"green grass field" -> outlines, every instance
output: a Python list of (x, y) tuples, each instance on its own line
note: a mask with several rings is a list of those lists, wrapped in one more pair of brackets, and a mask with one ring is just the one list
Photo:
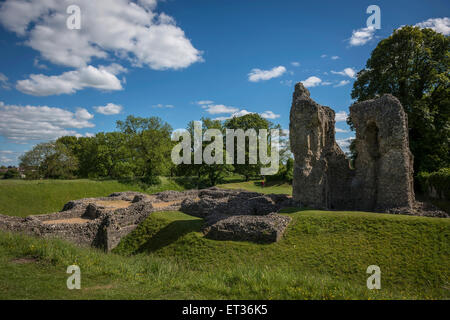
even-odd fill
[(183, 190), (180, 186), (166, 178), (161, 178), (163, 184), (145, 189), (136, 184), (120, 182), (113, 180), (100, 181), (83, 179), (75, 180), (39, 180), (35, 181), (17, 180), (0, 180), (0, 214), (19, 216), (26, 216), (36, 214), (42, 214), (60, 211), (65, 203), (71, 200), (89, 197), (94, 197), (107, 196), (113, 192), (128, 191), (136, 191), (148, 193), (153, 193), (169, 189), (174, 190)]
[[(433, 218), (356, 212), (339, 212), (287, 209), (283, 213), (293, 218), (283, 239), (277, 243), (265, 245), (243, 242), (205, 240), (201, 233), (202, 220), (179, 212), (164, 212), (154, 213), (120, 243), (113, 253), (107, 254), (95, 249), (78, 247), (60, 240), (47, 240), (0, 232), (0, 299), (252, 299), (449, 299), (450, 220)], [(80, 265), (82, 277), (82, 290), (68, 290), (66, 286), (66, 267), (73, 264)], [(366, 268), (373, 263), (381, 268), (381, 290), (368, 290), (366, 286)], [(256, 186), (246, 183), (227, 185), (233, 188), (245, 188), (256, 191)], [(267, 186), (265, 192), (271, 187), (289, 190), (289, 186)], [(74, 184), (87, 182), (72, 181)]]
[(292, 195), (292, 186), (286, 183), (266, 183), (265, 187), (261, 187), (261, 181), (250, 181), (246, 182), (240, 182), (223, 184), (217, 186), (221, 188), (236, 189), (244, 189), (250, 191), (258, 192), (262, 193), (285, 194)]

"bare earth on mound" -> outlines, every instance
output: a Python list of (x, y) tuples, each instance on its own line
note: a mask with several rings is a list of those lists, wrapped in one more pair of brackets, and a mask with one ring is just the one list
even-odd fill
[(71, 218), (67, 219), (51, 220), (44, 221), (41, 223), (49, 225), (50, 224), (60, 224), (64, 223), (71, 224), (81, 224), (86, 223), (90, 221), (90, 219), (80, 218)]
[(165, 208), (169, 206), (176, 205), (180, 205), (181, 201), (169, 201), (167, 202), (158, 202), (152, 203), (153, 208)]
[(115, 200), (111, 201), (96, 201), (95, 204), (99, 206), (102, 206), (109, 209), (113, 209), (128, 208), (131, 204), (131, 202), (130, 201), (120, 200)]

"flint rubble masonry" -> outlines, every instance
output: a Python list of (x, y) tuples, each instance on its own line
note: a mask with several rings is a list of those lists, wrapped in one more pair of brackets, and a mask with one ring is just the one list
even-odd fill
[(354, 104), (350, 108), (350, 115), (356, 131), (356, 148), (357, 156), (354, 170), (350, 169), (349, 161), (335, 140), (335, 112), (328, 107), (319, 105), (310, 98), (310, 92), (300, 83), (296, 83), (290, 115), (290, 141), (295, 160), (293, 184), (293, 198), (304, 206), (319, 209), (359, 210), (381, 212), (411, 213), (415, 204), (413, 185), (413, 158), (409, 149), (407, 117), (400, 102), (393, 96), (388, 94), (376, 99)]

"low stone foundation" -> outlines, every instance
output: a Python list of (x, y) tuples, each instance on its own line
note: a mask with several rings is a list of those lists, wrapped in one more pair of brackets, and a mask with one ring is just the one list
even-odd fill
[[(284, 195), (267, 195), (239, 190), (225, 190), (214, 188), (202, 190), (190, 190), (182, 192), (172, 191), (166, 191), (152, 195), (148, 195), (136, 192), (126, 192), (114, 193), (107, 197), (81, 199), (68, 202), (61, 212), (31, 216), (24, 218), (0, 215), (0, 230), (19, 232), (46, 238), (53, 237), (64, 239), (79, 245), (96, 247), (109, 251), (116, 247), (122, 238), (132, 231), (154, 211), (180, 211), (205, 219), (204, 233), (209, 238), (221, 240), (242, 240), (262, 242), (272, 242), (280, 239), (290, 219), (276, 214), (280, 208), (293, 205), (292, 199)], [(233, 216), (239, 216), (238, 218), (228, 219)], [(237, 226), (242, 230), (236, 231)], [(250, 217), (255, 215), (259, 217)]]

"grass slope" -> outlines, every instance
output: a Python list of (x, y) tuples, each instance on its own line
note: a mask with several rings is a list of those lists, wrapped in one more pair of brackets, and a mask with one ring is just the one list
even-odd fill
[[(45, 240), (0, 233), (0, 298), (77, 298), (90, 299), (96, 298), (203, 299), (398, 299), (448, 299), (448, 280), (450, 220), (354, 212), (292, 211), (286, 210), (284, 214), (290, 215), (293, 219), (284, 238), (280, 242), (267, 245), (228, 241), (224, 242), (205, 239), (200, 232), (202, 220), (178, 212), (154, 213), (137, 229), (123, 240), (113, 253), (107, 255), (97, 250), (79, 248), (58, 240)], [(82, 274), (82, 290), (67, 290), (65, 283), (67, 276), (64, 271), (70, 264), (79, 264)], [(369, 291), (366, 287), (366, 267), (372, 264), (380, 265), (382, 289)], [(33, 257), (36, 261), (28, 263), (18, 263), (14, 258)]]
[(0, 214), (3, 214), (23, 217), (35, 214), (42, 214), (54, 212), (61, 210), (64, 204), (71, 200), (89, 197), (93, 197), (106, 196), (114, 192), (127, 191), (137, 191), (151, 193), (170, 189), (173, 190), (181, 190), (182, 188), (172, 181), (165, 178), (161, 178), (162, 184), (158, 186), (152, 187), (145, 189), (136, 184), (122, 183), (115, 180), (98, 181), (85, 179), (73, 180), (40, 180), (36, 181), (16, 180), (0, 180)]

